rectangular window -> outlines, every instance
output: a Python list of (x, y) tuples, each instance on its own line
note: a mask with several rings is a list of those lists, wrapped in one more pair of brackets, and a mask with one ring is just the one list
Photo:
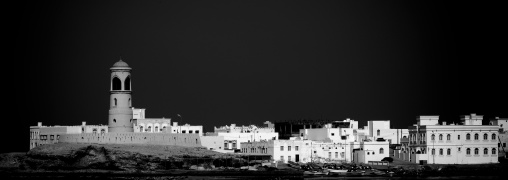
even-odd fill
[(331, 136), (334, 136), (334, 133), (331, 133)]
[(54, 135), (50, 135), (50, 140), (54, 140)]
[(298, 151), (299, 150), (299, 146), (295, 146), (295, 151)]
[(338, 158), (338, 152), (335, 152), (335, 158)]
[(232, 145), (233, 147), (231, 148), (236, 149), (236, 143), (233, 143)]
[(284, 161), (284, 156), (281, 156), (280, 159), (283, 163)]
[(284, 146), (280, 146), (280, 151), (284, 151)]
[(228, 149), (228, 143), (224, 143), (224, 149)]
[(288, 151), (291, 151), (291, 146), (288, 146)]
[(288, 156), (288, 161), (291, 161), (291, 156)]
[(186, 133), (186, 130), (182, 130), (182, 133)]
[(506, 147), (506, 143), (503, 143), (503, 147)]
[(196, 130), (195, 133), (198, 134), (199, 134), (199, 130)]
[(458, 135), (458, 140), (460, 140), (460, 135)]

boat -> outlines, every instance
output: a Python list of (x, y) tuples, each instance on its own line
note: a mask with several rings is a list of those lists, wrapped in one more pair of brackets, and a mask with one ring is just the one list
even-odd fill
[(304, 171), (304, 176), (323, 176), (328, 175), (328, 172), (320, 171)]
[(342, 170), (336, 169), (327, 169), (327, 171), (328, 171), (330, 175), (346, 175), (348, 171), (347, 169), (340, 169)]

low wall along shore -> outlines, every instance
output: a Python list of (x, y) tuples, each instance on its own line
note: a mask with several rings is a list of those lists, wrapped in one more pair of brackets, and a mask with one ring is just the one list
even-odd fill
[(181, 134), (159, 133), (133, 133), (129, 132), (121, 133), (92, 133), (70, 134), (61, 134), (58, 142), (73, 143), (86, 143), (109, 144), (148, 144), (167, 145), (171, 145), (191, 147), (201, 147), (201, 141), (199, 135), (195, 134)]

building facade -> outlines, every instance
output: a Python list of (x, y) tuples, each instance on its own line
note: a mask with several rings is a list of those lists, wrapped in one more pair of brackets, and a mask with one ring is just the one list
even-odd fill
[(61, 135), (66, 134), (81, 134), (85, 133), (94, 134), (103, 134), (108, 133), (108, 126), (104, 125), (86, 125), (86, 122), (82, 122), (82, 126), (61, 126), (57, 125), (53, 126), (42, 126), (42, 122), (38, 122), (38, 126), (30, 126), (30, 144), (29, 149), (31, 149), (41, 145), (58, 143)]
[(419, 116), (417, 125), (409, 127), (409, 146), (408, 144), (409, 161), (416, 163), (443, 164), (473, 164), (498, 163), (498, 130), (497, 126), (481, 125), (482, 116), (473, 114), (464, 116), (461, 119), (463, 125), (447, 124), (446, 123), (438, 124), (439, 116)]

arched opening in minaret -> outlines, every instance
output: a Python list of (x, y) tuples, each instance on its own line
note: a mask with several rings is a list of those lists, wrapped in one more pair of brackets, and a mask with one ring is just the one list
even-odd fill
[(124, 90), (130, 90), (130, 76), (129, 76), (125, 79), (124, 86)]
[(118, 77), (114, 77), (112, 81), (113, 89), (114, 90), (121, 90), (121, 81)]
[(117, 100), (118, 99), (114, 98), (114, 106), (117, 106)]

